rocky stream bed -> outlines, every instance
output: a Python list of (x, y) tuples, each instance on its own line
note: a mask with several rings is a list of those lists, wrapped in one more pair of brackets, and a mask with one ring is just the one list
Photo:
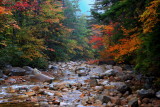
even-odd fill
[(69, 61), (71, 62), (67, 62), (51, 63), (47, 70), (42, 70), (34, 69), (30, 67), (26, 66), (22, 68), (18, 67), (7, 66), (7, 67), (0, 71), (0, 107), (160, 107), (160, 91), (155, 89), (150, 88), (150, 84), (152, 84), (149, 79), (144, 77), (140, 75), (135, 75), (133, 70), (131, 66), (121, 66), (105, 65), (107, 64), (101, 65), (90, 65), (83, 61), (75, 62)]

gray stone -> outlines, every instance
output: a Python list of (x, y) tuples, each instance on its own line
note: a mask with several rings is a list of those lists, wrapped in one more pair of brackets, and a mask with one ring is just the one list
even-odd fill
[(112, 100), (111, 99), (111, 98), (107, 96), (103, 96), (102, 103), (107, 103)]
[(116, 72), (122, 72), (122, 67), (118, 66), (113, 66), (113, 70)]
[(154, 90), (150, 89), (146, 90), (144, 89), (140, 89), (142, 90), (138, 90), (138, 96), (141, 98), (151, 98), (155, 96), (155, 94)]
[(5, 82), (4, 79), (0, 78), (0, 85), (4, 83)]
[(117, 72), (112, 69), (105, 71), (106, 72), (101, 75), (105, 76), (115, 76), (116, 73)]
[(4, 77), (3, 76), (3, 72), (4, 71), (0, 70), (0, 78)]
[(11, 67), (13, 68), (9, 69), (10, 70), (10, 74), (13, 76), (24, 76), (26, 71), (26, 70), (19, 67)]
[(85, 67), (80, 67), (74, 71), (76, 72), (75, 73), (79, 75), (77, 76), (84, 76), (88, 75), (89, 69)]
[(138, 99), (137, 98), (133, 98), (135, 99), (131, 99), (128, 103), (128, 106), (131, 107), (139, 107), (138, 103)]
[(101, 103), (106, 103), (106, 104), (111, 101), (111, 98), (107, 96), (101, 95), (97, 95), (97, 99), (101, 101), (103, 102)]
[(91, 79), (90, 82), (90, 86), (93, 87), (97, 86), (98, 84), (97, 80), (95, 79)]
[(128, 91), (129, 94), (133, 93), (132, 92), (131, 88), (126, 85), (123, 85), (117, 89), (119, 92), (123, 94)]
[(160, 91), (156, 92), (156, 97), (159, 98), (160, 98)]
[(60, 68), (58, 66), (50, 65), (49, 64), (48, 68), (54, 70), (58, 70)]
[(111, 65), (107, 65), (104, 67), (108, 70), (112, 69), (114, 67)]
[(22, 68), (26, 70), (26, 75), (30, 75), (34, 73), (33, 72), (34, 69), (28, 66), (25, 66)]

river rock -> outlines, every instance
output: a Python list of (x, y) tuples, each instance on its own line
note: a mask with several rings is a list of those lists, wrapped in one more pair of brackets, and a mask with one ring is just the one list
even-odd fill
[(0, 85), (4, 83), (5, 82), (4, 79), (0, 78)]
[(31, 81), (40, 82), (52, 82), (53, 79), (54, 81), (54, 77), (50, 77), (46, 75), (41, 73), (39, 70), (35, 69), (34, 68), (33, 73), (35, 75), (31, 75), (30, 78)]
[(104, 89), (104, 87), (102, 86), (96, 86), (93, 88), (97, 91), (103, 91)]
[(12, 76), (24, 76), (26, 72), (26, 70), (22, 68), (18, 67), (11, 67), (13, 68), (9, 69)]
[(119, 97), (110, 97), (111, 99), (111, 103), (118, 105), (122, 104), (121, 103), (121, 101)]
[(75, 72), (76, 73), (80, 76), (84, 76), (88, 75), (89, 69), (85, 67), (80, 67), (76, 69)]
[(139, 107), (138, 103), (138, 99), (136, 98), (131, 99), (128, 103), (128, 106), (131, 107)]
[(111, 65), (107, 65), (105, 66), (106, 70), (114, 69), (113, 68), (113, 66)]
[(39, 102), (40, 106), (43, 107), (48, 107), (48, 102)]
[(145, 89), (142, 89), (137, 91), (138, 93), (137, 92), (138, 96), (138, 97), (143, 98), (151, 98), (155, 96), (155, 94), (154, 90), (150, 89), (146, 90)]
[(113, 66), (113, 70), (116, 72), (122, 72), (122, 67), (118, 66)]
[(148, 98), (144, 98), (143, 100), (142, 98), (142, 103), (148, 104), (149, 102), (150, 104), (150, 99)]
[(117, 72), (112, 69), (105, 71), (106, 72), (101, 75), (105, 76), (115, 76), (116, 73)]
[(156, 97), (159, 98), (160, 98), (160, 91), (156, 92)]
[(58, 70), (60, 68), (58, 66), (50, 65), (49, 64), (48, 68), (54, 70)]
[(126, 85), (123, 85), (117, 89), (119, 92), (123, 94), (128, 91), (130, 95), (132, 92), (131, 88)]
[(28, 66), (24, 66), (23, 69), (26, 70), (26, 75), (30, 75), (34, 73), (33, 72), (34, 69)]
[(4, 77), (3, 76), (3, 72), (4, 71), (0, 70), (0, 78)]
[(104, 103), (108, 103), (110, 100), (111, 102), (111, 98), (107, 96), (103, 96), (102, 102)]
[(111, 102), (111, 98), (107, 96), (101, 95), (100, 96), (99, 94), (98, 99), (102, 101), (102, 103), (106, 103), (107, 104), (110, 100)]
[(85, 96), (81, 101), (82, 105), (85, 105), (83, 106), (87, 105), (87, 103), (89, 100), (88, 96)]
[(91, 87), (94, 87), (98, 85), (98, 83), (96, 79), (91, 79), (89, 83)]

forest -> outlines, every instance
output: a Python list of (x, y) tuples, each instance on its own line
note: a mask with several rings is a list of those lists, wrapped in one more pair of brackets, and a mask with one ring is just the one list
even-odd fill
[[(41, 79), (45, 82), (52, 79), (49, 75), (53, 77), (64, 78), (68, 75), (73, 75), (66, 70), (75, 72), (79, 77), (72, 76), (67, 78), (79, 78), (83, 81), (88, 81), (91, 87), (95, 87), (99, 86), (98, 89), (94, 89), (99, 92), (109, 87), (103, 85), (103, 89), (101, 86), (101, 79), (98, 84), (95, 79), (93, 80), (92, 75), (96, 76), (96, 79), (100, 79), (101, 76), (104, 81), (108, 80), (115, 82), (131, 80), (129, 87), (133, 85), (138, 87), (131, 88), (132, 92), (130, 90), (127, 85), (120, 93), (125, 97), (129, 94), (131, 94), (134, 90), (141, 89), (142, 83), (149, 95), (144, 96), (141, 90), (137, 93), (141, 103), (138, 102), (139, 100), (133, 100), (128, 102), (129, 107), (138, 107), (137, 104), (141, 107), (150, 107), (154, 105), (154, 100), (150, 101), (145, 99), (146, 97), (150, 99), (154, 97), (160, 98), (160, 73), (160, 54), (158, 50), (160, 50), (160, 40), (158, 36), (160, 35), (160, 0), (96, 0), (91, 4), (92, 8), (90, 9), (91, 15), (87, 15), (82, 13), (78, 3), (82, 0), (0, 0), (0, 86), (6, 84), (11, 83), (9, 79), (13, 77), (13, 79), (20, 77), (26, 81), (32, 80), (32, 77), (38, 81)], [(85, 93), (81, 93), (80, 97), (82, 106), (83, 107), (90, 105), (101, 107), (116, 107), (116, 105), (108, 106), (108, 102), (124, 107), (122, 103), (112, 102), (112, 98), (104, 97), (101, 102), (87, 100), (86, 103), (83, 99), (87, 92)], [(129, 75), (132, 79), (123, 80), (120, 76)], [(29, 74), (29, 78), (27, 80), (26, 71), (31, 68), (33, 68)], [(52, 104), (64, 106), (61, 102), (57, 102), (54, 100)], [(80, 78), (82, 76), (86, 76), (90, 75), (90, 80)], [(63, 92), (68, 92), (70, 89), (62, 90), (58, 84), (58, 88)], [(154, 94), (146, 89), (155, 89)], [(125, 72), (118, 75), (116, 71), (123, 71)], [(32, 96), (33, 93), (28, 93), (24, 95)], [(4, 90), (0, 90), (0, 104), (1, 102), (1, 92)], [(22, 67), (26, 70), (23, 76), (23, 72)], [(48, 91), (46, 95), (51, 96), (48, 94), (53, 92)], [(101, 73), (104, 69), (109, 71)], [(138, 81), (138, 77), (140, 81), (133, 83), (132, 81)], [(128, 91), (127, 95), (124, 91), (124, 89)], [(32, 105), (26, 105), (26, 107), (34, 106)], [(128, 73), (128, 70), (135, 73)], [(33, 75), (40, 76), (39, 78), (33, 76)], [(70, 103), (74, 104), (70, 98)], [(35, 87), (34, 86), (35, 90), (40, 90)], [(150, 105), (151, 106), (146, 106), (145, 103)], [(7, 75), (7, 79), (3, 77)], [(18, 79), (14, 82), (18, 81), (22, 81)], [(63, 86), (64, 84), (57, 82)], [(75, 87), (79, 87), (77, 83)], [(34, 99), (34, 103), (38, 100)], [(29, 67), (27, 70), (24, 67)], [(20, 106), (12, 106), (15, 107), (22, 107)], [(72, 106), (75, 107), (81, 107), (81, 106)], [(160, 101), (156, 99), (155, 102)], [(9, 90), (13, 92), (13, 89)], [(67, 107), (71, 107), (68, 104)], [(84, 91), (80, 89), (78, 90)], [(37, 95), (37, 93), (33, 95)], [(30, 76), (33, 73), (31, 77)]]

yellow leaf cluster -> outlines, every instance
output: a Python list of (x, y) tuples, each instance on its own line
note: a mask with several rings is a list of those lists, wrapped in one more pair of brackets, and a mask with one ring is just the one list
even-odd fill
[(151, 2), (150, 5), (151, 6), (146, 7), (146, 9), (142, 15), (140, 17), (140, 21), (143, 22), (143, 33), (147, 33), (152, 32), (152, 29), (158, 21), (160, 21), (160, 19), (157, 18), (159, 17), (157, 17), (160, 13), (157, 13), (158, 8), (160, 4), (160, 0), (155, 0)]

